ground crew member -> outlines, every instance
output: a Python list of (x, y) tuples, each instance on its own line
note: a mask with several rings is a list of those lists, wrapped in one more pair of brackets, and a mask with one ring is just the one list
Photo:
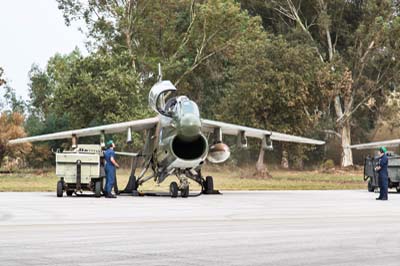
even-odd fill
[(379, 150), (379, 161), (378, 166), (375, 167), (375, 169), (378, 173), (379, 174), (378, 178), (380, 190), (380, 192), (379, 197), (375, 199), (378, 200), (388, 200), (388, 158), (386, 154), (387, 153), (387, 149), (385, 147), (381, 147)]
[(116, 196), (111, 193), (111, 191), (114, 185), (116, 178), (116, 168), (119, 168), (119, 164), (116, 162), (115, 158), (116, 158), (114, 150), (115, 146), (114, 142), (110, 139), (107, 143), (107, 149), (104, 153), (104, 157), (106, 162), (105, 167), (106, 178), (105, 193), (105, 197), (108, 198), (116, 198)]

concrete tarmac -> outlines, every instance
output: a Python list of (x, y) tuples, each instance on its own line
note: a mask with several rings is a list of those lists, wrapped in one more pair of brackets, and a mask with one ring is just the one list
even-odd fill
[(400, 194), (389, 193), (389, 201), (376, 201), (377, 194), (364, 191), (263, 191), (259, 192), (226, 192), (222, 195), (203, 195), (195, 198), (141, 197), (120, 197), (116, 199), (71, 197), (56, 198), (55, 193), (0, 193), (0, 265), (139, 265), (329, 265), (400, 265)]

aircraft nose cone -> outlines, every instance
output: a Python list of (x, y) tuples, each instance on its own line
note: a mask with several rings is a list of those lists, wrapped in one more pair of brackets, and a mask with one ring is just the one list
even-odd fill
[(181, 118), (180, 123), (180, 127), (179, 131), (181, 136), (187, 139), (190, 139), (199, 136), (200, 132), (201, 125), (200, 118), (197, 116), (193, 114), (186, 114)]

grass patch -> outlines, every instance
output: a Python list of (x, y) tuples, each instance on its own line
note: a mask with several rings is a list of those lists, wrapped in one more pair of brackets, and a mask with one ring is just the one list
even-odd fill
[(48, 169), (44, 170), (23, 170), (16, 173), (6, 174), (0, 174), (0, 192), (6, 192), (4, 191), (15, 192), (40, 191), (55, 191), (58, 179), (55, 174), (55, 169)]
[[(259, 178), (253, 177), (254, 168), (206, 167), (203, 171), (203, 175), (210, 175), (214, 177), (215, 188), (222, 190), (320, 190), (353, 189), (365, 189), (367, 185), (363, 182), (362, 175), (362, 171), (338, 171), (334, 173), (322, 173), (318, 171), (295, 171), (273, 170), (270, 172), (273, 178)], [(58, 179), (55, 175), (55, 169), (45, 169), (43, 170), (21, 170), (16, 173), (6, 174), (0, 174), (0, 192), (11, 191), (55, 191)], [(158, 185), (151, 180), (146, 183), (141, 187), (143, 190), (164, 191), (168, 191), (170, 182), (177, 179), (174, 177), (168, 177), (164, 182)], [(122, 169), (117, 171), (117, 176), (119, 188), (123, 189), (128, 181), (129, 173), (129, 169)], [(190, 181), (192, 191), (201, 189), (194, 181)]]

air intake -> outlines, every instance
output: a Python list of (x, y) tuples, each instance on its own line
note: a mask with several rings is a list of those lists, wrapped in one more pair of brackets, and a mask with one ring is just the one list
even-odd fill
[(199, 158), (203, 156), (206, 152), (208, 143), (204, 136), (200, 134), (197, 138), (190, 140), (191, 141), (186, 140), (178, 135), (173, 139), (172, 144), (172, 150), (175, 155), (179, 158), (183, 160), (194, 160)]

